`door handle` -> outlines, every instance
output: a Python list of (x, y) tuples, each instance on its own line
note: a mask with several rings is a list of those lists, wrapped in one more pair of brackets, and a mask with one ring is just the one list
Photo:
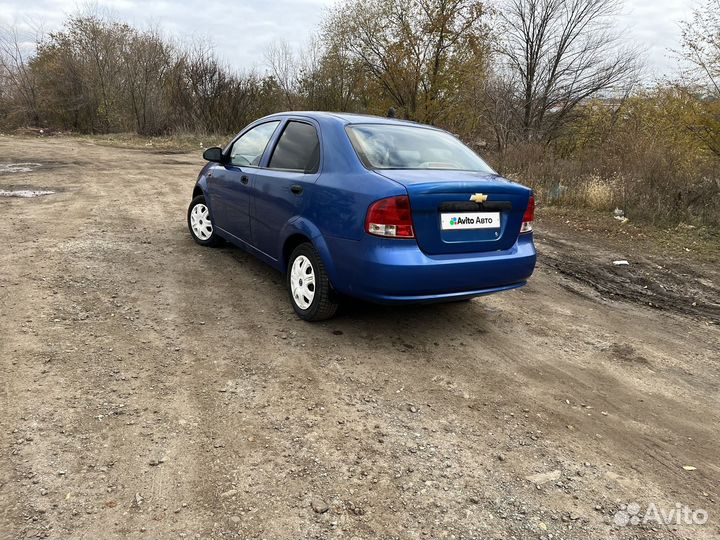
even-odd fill
[(243, 175), (240, 180), (242, 184), (247, 185), (249, 181), (249, 180), (248, 176), (244, 175)]
[(295, 184), (290, 186), (290, 191), (294, 194), (298, 195), (302, 194), (303, 190), (303, 188), (301, 185)]

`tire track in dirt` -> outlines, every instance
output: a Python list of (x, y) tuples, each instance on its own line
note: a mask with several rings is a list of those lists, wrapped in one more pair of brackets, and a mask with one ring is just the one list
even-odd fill
[(549, 266), (561, 274), (593, 289), (604, 298), (614, 300), (624, 300), (653, 308), (699, 317), (714, 324), (720, 324), (720, 287), (691, 267), (675, 263), (662, 265), (644, 256), (637, 255), (630, 266), (613, 266), (612, 261), (619, 257), (615, 254), (594, 248), (592, 253), (578, 243), (560, 239), (547, 231), (539, 235), (541, 240), (540, 263)]

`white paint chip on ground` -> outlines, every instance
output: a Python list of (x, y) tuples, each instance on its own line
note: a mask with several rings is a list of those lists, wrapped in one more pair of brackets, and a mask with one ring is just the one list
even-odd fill
[(41, 163), (25, 162), (20, 163), (0, 163), (0, 174), (5, 174), (20, 173), (31, 172), (41, 166)]
[(54, 194), (54, 191), (42, 190), (0, 190), (0, 197), (12, 197), (29, 198), (42, 196)]

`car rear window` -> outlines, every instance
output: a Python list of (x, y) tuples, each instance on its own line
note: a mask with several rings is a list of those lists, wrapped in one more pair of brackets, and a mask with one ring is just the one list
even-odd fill
[(317, 172), (319, 164), (320, 152), (318, 135), (314, 126), (303, 122), (289, 121), (275, 148), (269, 164), (269, 168), (293, 170), (311, 173)]
[(450, 134), (437, 130), (414, 126), (387, 124), (361, 124), (348, 126), (347, 131), (354, 148), (366, 167), (373, 169), (410, 169), (425, 170), (434, 169), (463, 170), (490, 173), (494, 172), (478, 155)]

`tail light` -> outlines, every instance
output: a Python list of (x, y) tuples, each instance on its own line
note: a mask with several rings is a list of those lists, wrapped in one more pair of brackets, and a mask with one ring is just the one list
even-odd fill
[(529, 199), (528, 205), (523, 217), (521, 226), (520, 233), (525, 233), (532, 232), (533, 227), (535, 204), (534, 196), (532, 194)]
[(373, 235), (385, 237), (410, 239), (415, 237), (413, 227), (409, 198), (406, 196), (397, 196), (379, 200), (370, 205), (367, 214), (365, 225), (366, 232)]

